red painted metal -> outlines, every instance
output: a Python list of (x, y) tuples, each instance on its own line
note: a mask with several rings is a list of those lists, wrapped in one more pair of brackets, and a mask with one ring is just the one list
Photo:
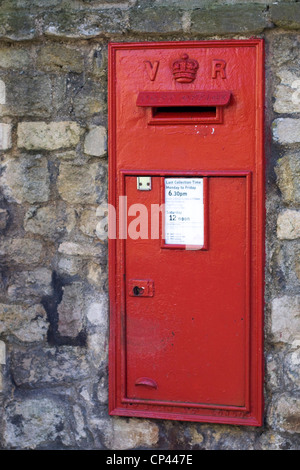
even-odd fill
[(224, 106), (228, 105), (231, 95), (230, 91), (207, 91), (202, 91), (190, 92), (140, 92), (136, 101), (137, 106), (146, 107), (159, 107), (186, 106), (190, 107), (195, 106)]
[[(116, 207), (118, 238), (109, 240), (110, 319), (109, 413), (115, 415), (260, 426), (262, 422), (263, 400), (263, 313), (264, 215), (263, 108), (264, 93), (263, 41), (259, 39), (223, 41), (140, 43), (109, 44), (109, 202)], [(204, 245), (187, 250), (181, 245), (167, 245), (163, 239), (162, 218), (158, 237), (151, 239), (151, 206), (164, 203), (164, 180), (168, 178), (203, 178), (204, 196)], [(127, 196), (127, 206), (141, 204), (148, 209), (149, 218), (148, 237), (134, 239), (124, 236), (134, 217), (129, 213), (126, 226), (120, 227), (120, 196)], [(198, 64), (188, 81), (178, 81), (173, 74), (173, 65), (180, 57)], [(196, 107), (216, 106), (216, 116), (203, 116), (200, 108), (189, 116), (181, 99), (193, 93)], [(136, 176), (152, 176), (151, 191), (138, 191)], [(155, 108), (175, 106), (175, 111), (155, 114)], [(159, 101), (163, 95), (174, 102), (164, 105)], [(179, 69), (186, 73), (191, 64), (179, 65)], [(223, 111), (216, 119), (218, 109)], [(207, 102), (212, 95), (215, 101)]]

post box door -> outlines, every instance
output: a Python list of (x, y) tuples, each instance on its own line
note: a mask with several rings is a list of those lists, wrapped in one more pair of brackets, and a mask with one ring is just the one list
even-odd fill
[[(126, 358), (127, 398), (170, 404), (176, 402), (187, 405), (196, 404), (243, 407), (247, 407), (248, 367), (247, 352), (249, 311), (247, 241), (247, 178), (242, 176), (228, 177), (205, 177), (207, 194), (204, 203), (207, 205), (206, 249), (184, 249), (164, 244), (162, 238), (151, 239), (150, 224), (151, 207), (160, 204), (162, 191), (166, 178), (152, 177), (152, 191), (138, 191), (136, 177), (129, 175), (126, 179), (126, 191), (128, 208), (133, 207), (132, 216), (128, 216), (128, 229), (137, 223), (134, 206), (138, 209), (138, 231), (142, 230), (146, 239), (127, 237), (125, 250), (126, 262)], [(145, 221), (146, 212), (139, 214), (142, 208), (146, 208), (149, 215), (148, 232)], [(146, 283), (151, 284), (151, 291), (149, 296)]]

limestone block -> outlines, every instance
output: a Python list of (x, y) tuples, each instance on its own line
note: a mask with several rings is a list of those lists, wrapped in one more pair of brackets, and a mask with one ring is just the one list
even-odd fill
[(272, 424), (274, 428), (278, 430), (283, 432), (294, 433), (300, 433), (300, 399), (292, 395), (286, 393), (281, 395), (275, 399), (271, 409), (271, 414)]
[(0, 124), (0, 151), (3, 150), (7, 150), (11, 148), (12, 144), (11, 136), (12, 126), (11, 124), (1, 123)]
[(291, 144), (300, 142), (300, 119), (286, 118), (277, 118), (273, 123), (273, 137), (275, 141), (284, 144)]
[(16, 116), (22, 119), (26, 116), (34, 117), (43, 119), (50, 117), (52, 105), (52, 84), (51, 77), (27, 72), (28, 73), (9, 74), (5, 80), (6, 84), (6, 105), (5, 109), (7, 115)]
[(12, 301), (27, 301), (32, 303), (33, 300), (36, 301), (46, 295), (52, 295), (52, 271), (44, 267), (34, 269), (30, 270), (13, 272), (9, 279), (7, 291), (8, 298)]
[(157, 425), (153, 422), (141, 419), (131, 419), (125, 420), (121, 418), (114, 417), (113, 419), (107, 420), (102, 420), (97, 423), (99, 427), (104, 433), (105, 444), (109, 449), (116, 450), (124, 450), (139, 447), (149, 447), (154, 446), (157, 444), (159, 436), (159, 430)]
[(47, 159), (38, 155), (32, 156), (24, 155), (19, 158), (7, 160), (4, 166), (4, 170), (0, 177), (0, 181), (3, 188), (3, 192), (8, 201), (20, 203), (27, 202), (32, 203), (41, 202), (45, 202), (48, 200), (50, 191), (50, 178)]
[(29, 348), (19, 348), (15, 347), (12, 352), (11, 370), (14, 382), (20, 387), (41, 387), (47, 385), (51, 385), (68, 384), (82, 381), (90, 376), (91, 372), (89, 363), (88, 363), (84, 349), (80, 347), (59, 346), (59, 349), (37, 345), (33, 345)]
[(93, 208), (86, 208), (82, 210), (80, 217), (79, 227), (82, 232), (87, 235), (93, 238), (97, 238), (96, 229), (99, 219), (96, 212), (97, 208), (95, 207)]
[(284, 202), (289, 203), (296, 204), (300, 204), (300, 156), (299, 152), (292, 152), (287, 154), (279, 160), (275, 169), (277, 177), (277, 181), (278, 185), (283, 197)]
[(0, 80), (0, 105), (4, 105), (6, 102), (6, 91), (5, 82), (2, 80)]
[(75, 224), (75, 215), (73, 209), (66, 209), (57, 205), (53, 206), (35, 207), (29, 209), (25, 215), (24, 224), (25, 231), (41, 235), (44, 237), (55, 240), (67, 232), (71, 231)]
[(7, 210), (5, 209), (0, 209), (0, 230), (4, 230), (6, 228), (9, 216), (9, 214)]
[(52, 43), (54, 44), (44, 44), (39, 50), (37, 58), (37, 65), (40, 69), (48, 71), (70, 71), (74, 73), (79, 73), (83, 72), (84, 68), (84, 57), (82, 53), (78, 47), (74, 48), (63, 44)]
[(107, 150), (107, 143), (106, 128), (102, 126), (97, 126), (90, 129), (85, 138), (84, 147), (84, 151), (86, 154), (99, 157), (105, 154)]
[(160, 7), (152, 8), (150, 7), (142, 8), (138, 6), (131, 9), (129, 18), (131, 31), (139, 33), (149, 33), (153, 32), (158, 33), (167, 33), (180, 32), (183, 30), (182, 25), (182, 12), (176, 8), (166, 7)]
[(291, 3), (285, 2), (282, 4), (275, 2), (270, 5), (270, 16), (273, 23), (277, 26), (282, 27), (286, 29), (300, 29), (300, 5), (297, 3)]
[(87, 319), (93, 326), (97, 326), (103, 328), (107, 328), (108, 324), (108, 304), (107, 297), (103, 295), (102, 294), (101, 299), (100, 299), (96, 302), (91, 303), (87, 311)]
[(213, 34), (221, 35), (225, 33), (247, 33), (251, 32), (259, 33), (269, 26), (269, 22), (265, 14), (265, 5), (253, 4), (249, 3), (234, 5), (217, 5), (206, 8), (198, 8), (192, 11), (191, 20), (191, 31), (202, 35)]
[(275, 298), (272, 302), (271, 329), (273, 337), (273, 341), (276, 343), (278, 342), (291, 343), (300, 337), (300, 295), (290, 296), (285, 295), (279, 298)]
[(32, 65), (32, 60), (30, 55), (30, 51), (23, 47), (22, 48), (10, 47), (3, 45), (0, 49), (0, 66), (2, 69), (15, 70), (23, 70), (28, 67)]
[(17, 238), (13, 239), (4, 239), (0, 240), (0, 260), (4, 265), (8, 263), (28, 265), (31, 266), (40, 262), (44, 253), (44, 249), (43, 245), (40, 241), (36, 240), (27, 239), (21, 238)]
[(117, 8), (107, 9), (88, 10), (84, 9), (80, 10), (72, 10), (72, 8), (68, 8), (66, 9), (61, 9), (58, 11), (49, 11), (45, 16), (45, 20), (44, 31), (46, 36), (61, 38), (84, 39), (96, 37), (102, 34), (115, 33), (121, 33), (126, 31), (126, 11)]
[(83, 204), (91, 204), (100, 203), (103, 199), (106, 193), (107, 180), (106, 179), (106, 167), (98, 163), (94, 163), (86, 165), (79, 165), (69, 162), (62, 162), (60, 165), (58, 180), (57, 184), (59, 193), (62, 199), (72, 204), (76, 203)]
[(48, 150), (56, 150), (56, 149), (72, 147), (78, 144), (82, 131), (77, 123), (72, 121), (62, 121), (60, 122), (52, 122), (48, 124), (44, 122), (22, 122), (18, 124), (18, 147), (27, 149), (28, 150), (37, 150), (41, 149)]
[(6, 411), (4, 433), (3, 437), (5, 445), (9, 448), (13, 448), (34, 449), (46, 443), (50, 443), (54, 444), (58, 441), (62, 442), (65, 446), (71, 445), (71, 432), (68, 425), (64, 409), (60, 403), (51, 398), (42, 398), (26, 398), (19, 401), (14, 400), (6, 406)]
[(11, 335), (26, 343), (41, 341), (45, 340), (48, 328), (46, 312), (40, 304), (28, 307), (20, 306), (22, 305), (4, 304), (0, 304), (0, 334)]
[(277, 86), (275, 90), (274, 97), (275, 95), (274, 111), (278, 113), (300, 113), (300, 81), (299, 74), (294, 73), (286, 69), (280, 69), (277, 74), (281, 81)]
[(0, 365), (2, 365), (6, 364), (6, 345), (4, 341), (0, 341)]
[(95, 245), (78, 243), (72, 242), (64, 242), (59, 245), (58, 252), (69, 256), (79, 256), (85, 258), (99, 258), (103, 253), (103, 246), (99, 243)]
[(279, 239), (287, 239), (292, 240), (300, 237), (300, 211), (287, 209), (279, 214), (277, 222), (277, 235)]
[(68, 285), (63, 287), (63, 295), (62, 300), (58, 306), (57, 310), (58, 312), (58, 331), (61, 336), (65, 336), (75, 338), (80, 332), (82, 328), (83, 324), (83, 314), (84, 304), (83, 300), (82, 287), (80, 283), (73, 283), (72, 285)]

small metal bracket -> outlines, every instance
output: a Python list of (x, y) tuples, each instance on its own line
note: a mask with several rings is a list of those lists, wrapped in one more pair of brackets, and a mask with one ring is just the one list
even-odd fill
[(137, 177), (137, 189), (141, 191), (150, 191), (151, 189), (151, 177), (149, 176), (141, 176)]

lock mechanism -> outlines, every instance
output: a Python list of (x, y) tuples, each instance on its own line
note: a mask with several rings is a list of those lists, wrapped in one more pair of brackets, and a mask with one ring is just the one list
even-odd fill
[(129, 296), (136, 297), (153, 297), (154, 295), (154, 281), (150, 280), (134, 280), (130, 279), (128, 283), (128, 292)]

